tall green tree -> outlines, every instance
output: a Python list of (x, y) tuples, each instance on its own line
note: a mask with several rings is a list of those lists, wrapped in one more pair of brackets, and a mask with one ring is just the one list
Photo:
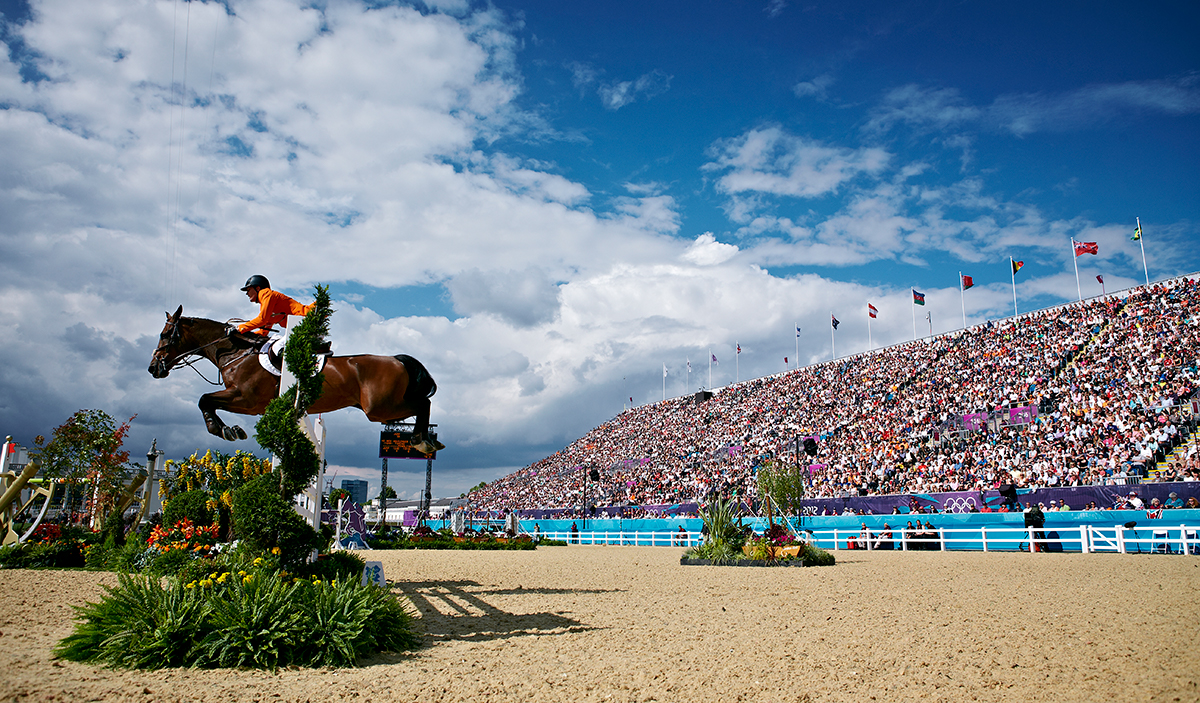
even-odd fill
[(800, 515), (801, 503), (805, 491), (804, 474), (805, 468), (798, 465), (788, 465), (771, 459), (758, 468), (757, 483), (760, 496), (769, 497), (777, 511), (782, 515)]
[[(69, 491), (64, 497), (64, 503), (69, 509), (83, 501), (85, 510), (94, 517), (101, 518), (116, 504), (124, 490), (127, 478), (138, 466), (129, 461), (129, 452), (121, 447), (136, 415), (118, 426), (113, 418), (103, 410), (85, 409), (76, 412), (65, 422), (54, 429), (49, 443), (40, 436), (35, 440), (36, 449), (32, 452), (33, 458), (38, 460), (43, 476), (66, 479)], [(80, 490), (80, 486), (85, 480), (90, 487), (86, 493)]]

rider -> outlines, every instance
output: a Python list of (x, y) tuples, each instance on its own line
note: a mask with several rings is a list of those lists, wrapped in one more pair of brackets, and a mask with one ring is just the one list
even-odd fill
[(271, 289), (268, 279), (264, 275), (251, 275), (241, 290), (247, 293), (248, 299), (261, 305), (258, 316), (237, 326), (237, 331), (243, 333), (253, 333), (267, 337), (274, 323), (286, 328), (288, 315), (304, 316), (313, 308), (314, 304), (302, 305), (285, 294)]

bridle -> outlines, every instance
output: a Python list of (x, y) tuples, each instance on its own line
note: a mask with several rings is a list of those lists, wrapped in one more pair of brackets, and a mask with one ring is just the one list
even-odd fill
[[(163, 378), (171, 371), (186, 366), (191, 368), (204, 380), (213, 386), (220, 386), (224, 383), (210, 380), (194, 365), (198, 358), (206, 358), (203, 353), (205, 349), (223, 341), (226, 337), (218, 337), (187, 351), (177, 353), (174, 360), (169, 366), (166, 361), (171, 349), (182, 340), (182, 333), (179, 328), (182, 317), (174, 320), (168, 320), (166, 327), (161, 335), (153, 357), (153, 362), (156, 370)], [(252, 353), (254, 351), (249, 349), (225, 362), (216, 364), (219, 374), (226, 367)]]

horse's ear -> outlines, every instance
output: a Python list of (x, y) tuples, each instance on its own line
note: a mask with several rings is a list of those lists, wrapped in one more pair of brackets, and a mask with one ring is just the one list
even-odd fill
[(173, 315), (168, 315), (168, 319), (173, 321), (177, 321), (180, 317), (182, 313), (182, 304), (177, 309)]

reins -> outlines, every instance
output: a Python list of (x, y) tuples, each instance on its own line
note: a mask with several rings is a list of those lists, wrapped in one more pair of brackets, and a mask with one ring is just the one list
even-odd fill
[[(211, 385), (218, 386), (224, 385), (223, 381), (213, 381), (207, 378), (195, 365), (195, 357), (208, 358), (203, 355), (203, 350), (224, 340), (227, 337), (218, 337), (188, 351), (179, 353), (175, 361), (167, 370), (172, 371), (185, 366), (189, 367), (194, 371), (204, 380)], [(221, 374), (223, 369), (253, 353), (254, 349), (246, 349), (224, 363), (216, 363), (218, 373)], [(178, 329), (180, 323), (176, 321), (171, 324), (170, 338), (168, 340), (168, 344), (174, 343), (181, 336)]]

